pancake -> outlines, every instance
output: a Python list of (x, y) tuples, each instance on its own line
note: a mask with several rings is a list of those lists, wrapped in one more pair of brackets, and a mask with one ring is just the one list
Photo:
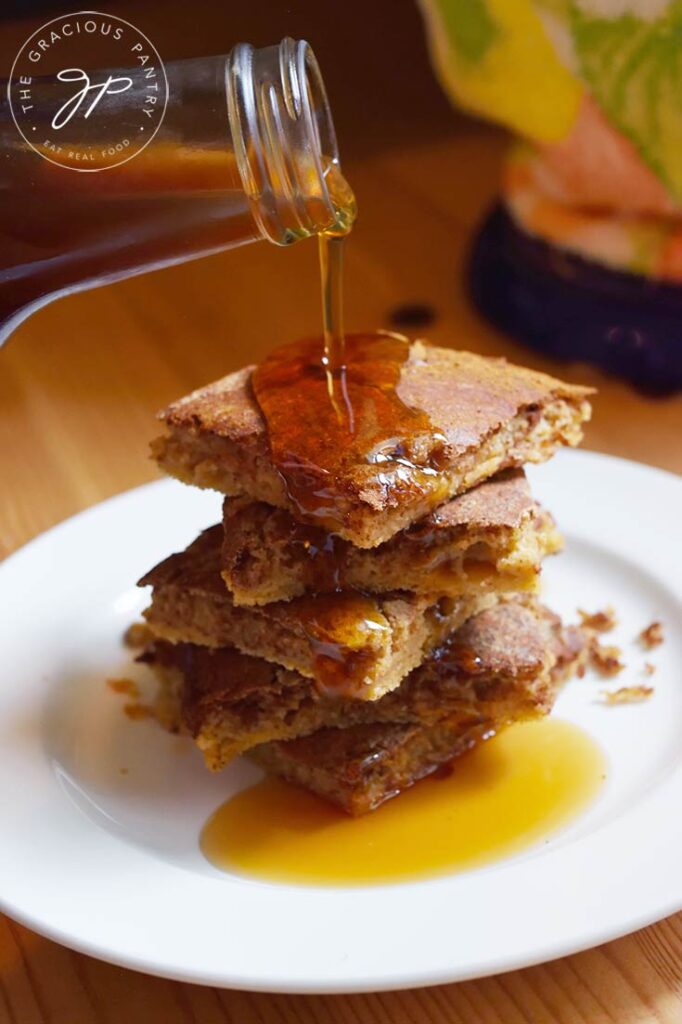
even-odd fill
[[(494, 359), (413, 342), (395, 390), (406, 407), (428, 411), (432, 429), (392, 440), (379, 459), (376, 452), (364, 452), (345, 462), (333, 481), (333, 531), (357, 547), (374, 548), (429, 514), (437, 506), (506, 468), (547, 460), (561, 445), (577, 445), (582, 437), (582, 424), (589, 419), (591, 389), (574, 386), (537, 372)], [(308, 518), (288, 492), (285, 479), (272, 461), (266, 426), (251, 386), (252, 367), (246, 367), (173, 403), (161, 416), (167, 432), (153, 442), (152, 452), (162, 470), (185, 482), (286, 509), (300, 519)], [(310, 491), (324, 491), (331, 483), (323, 466), (305, 465)], [(421, 468), (418, 486), (405, 486), (405, 466)], [(309, 520), (320, 526), (320, 517)]]
[(305, 593), (326, 593), (347, 588), (379, 593), (400, 589), (455, 597), (490, 592), (534, 591), (538, 586), (541, 558), (561, 548), (561, 539), (551, 516), (534, 502), (522, 470), (512, 470), (499, 475), (439, 507), (418, 523), (373, 549), (361, 549), (320, 528), (299, 523), (287, 511), (244, 498), (225, 498), (223, 512), (222, 576), (237, 605), (250, 606), (294, 598)]

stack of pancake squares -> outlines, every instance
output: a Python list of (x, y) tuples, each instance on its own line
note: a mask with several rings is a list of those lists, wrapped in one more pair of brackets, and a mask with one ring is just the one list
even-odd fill
[(562, 547), (553, 518), (532, 497), (522, 466), (548, 460), (560, 446), (576, 446), (590, 414), (589, 390), (495, 359), (412, 343), (397, 387), (403, 403), (427, 410), (438, 425), (439, 467), (413, 488), (392, 489), (364, 460), (346, 463), (335, 491), (345, 497), (339, 528), (331, 533), (301, 513), (272, 457), (266, 425), (251, 385), (250, 366), (173, 403), (162, 415), (167, 432), (153, 443), (153, 454), (163, 470), (186, 483), (224, 493), (223, 520), (147, 573), (139, 584), (152, 586), (152, 602), (144, 614), (152, 637), (142, 656), (160, 679), (159, 716), (167, 727), (191, 734), (213, 771), (244, 754), (270, 772), (316, 793), (353, 815), (366, 813), (509, 724), (549, 713), (560, 685), (582, 655), (582, 637), (536, 599), (542, 560)]

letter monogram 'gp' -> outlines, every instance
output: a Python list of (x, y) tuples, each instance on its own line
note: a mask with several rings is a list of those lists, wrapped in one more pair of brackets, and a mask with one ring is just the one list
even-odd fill
[(58, 130), (64, 127), (78, 111), (89, 93), (94, 91), (94, 96), (83, 116), (88, 118), (104, 95), (115, 95), (126, 91), (133, 86), (133, 80), (126, 76), (116, 77), (110, 76), (103, 82), (99, 84), (91, 84), (89, 76), (86, 71), (78, 68), (66, 68), (58, 73), (57, 78), (64, 82), (83, 82), (83, 86), (58, 109), (51, 122), (52, 129)]

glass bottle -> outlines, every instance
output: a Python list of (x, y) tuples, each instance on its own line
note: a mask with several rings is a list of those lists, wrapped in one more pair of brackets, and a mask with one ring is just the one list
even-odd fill
[[(279, 45), (258, 49), (240, 43), (227, 55), (166, 63), (168, 102), (162, 123), (151, 142), (130, 160), (97, 173), (79, 173), (45, 159), (28, 146), (5, 109), (0, 170), (0, 345), (33, 310), (62, 295), (262, 239), (282, 246), (313, 235), (347, 233), (355, 215), (354, 197), (341, 175), (334, 127), (319, 67), (308, 43), (285, 38)], [(121, 106), (133, 101), (124, 93), (109, 100)], [(34, 84), (35, 95), (50, 87), (49, 78)]]

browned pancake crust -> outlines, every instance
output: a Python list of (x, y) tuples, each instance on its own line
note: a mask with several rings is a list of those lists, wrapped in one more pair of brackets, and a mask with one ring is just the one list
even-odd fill
[[(437, 453), (438, 472), (425, 477), (421, 485), (406, 492), (397, 473), (395, 478), (362, 460), (349, 466), (343, 479), (335, 481), (336, 488), (344, 494), (340, 535), (358, 547), (374, 547), (429, 513), (437, 505), (505, 468), (546, 460), (561, 445), (577, 445), (582, 437), (582, 425), (591, 415), (587, 399), (592, 389), (577, 387), (501, 360), (414, 343), (401, 374), (397, 391), (405, 405), (427, 410), (438, 434), (415, 437), (408, 457), (418, 466), (432, 466)], [(295, 512), (282, 478), (270, 459), (266, 427), (249, 383), (253, 367), (247, 367), (174, 403), (162, 415), (168, 432), (153, 443), (152, 452), (162, 469), (188, 483), (216, 489), (230, 495), (242, 495)], [(316, 487), (316, 467), (310, 467), (310, 488)]]
[(177, 722), (194, 736), (212, 770), (220, 769), (235, 756), (257, 744), (309, 734), (325, 727), (342, 728), (379, 721), (430, 725), (445, 717), (474, 723), (493, 714), (497, 721), (544, 713), (551, 707), (556, 682), (579, 652), (581, 644), (553, 613), (534, 601), (517, 599), (502, 603), (472, 618), (450, 637), (445, 645), (411, 673), (396, 690), (373, 702), (331, 699), (320, 695), (310, 681), (299, 674), (228, 648), (213, 650), (193, 645), (158, 642), (144, 655), (179, 702)]
[(318, 527), (298, 523), (288, 511), (245, 498), (225, 498), (223, 512), (222, 576), (237, 605), (249, 606), (290, 599), (304, 594), (349, 589), (382, 593), (399, 589), (450, 596), (485, 592), (529, 591), (536, 588), (542, 558), (560, 548), (561, 539), (551, 516), (535, 503), (522, 470), (509, 470), (446, 503), (425, 518), (374, 549), (360, 549)]
[(274, 662), (314, 679), (322, 690), (373, 701), (397, 686), (406, 675), (454, 629), (472, 615), (496, 602), (495, 594), (436, 599), (432, 596), (396, 593), (370, 597), (349, 592), (296, 599), (247, 610), (235, 606), (220, 575), (221, 525), (204, 532), (183, 552), (170, 556), (144, 576), (139, 584), (153, 586), (152, 602), (144, 616), (156, 636), (175, 642), (188, 642), (211, 647), (234, 646), (243, 652)]

